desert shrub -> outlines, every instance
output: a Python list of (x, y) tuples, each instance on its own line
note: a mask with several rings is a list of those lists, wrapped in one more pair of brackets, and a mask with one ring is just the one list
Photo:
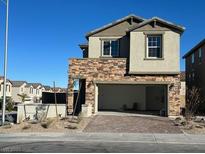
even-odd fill
[[(14, 108), (14, 103), (11, 97), (6, 97), (6, 111), (7, 109), (10, 113)], [(0, 100), (0, 109), (2, 109), (3, 101), (3, 97), (1, 97)]]
[(186, 120), (190, 120), (194, 117), (197, 112), (199, 106), (202, 101), (200, 95), (200, 90), (198, 88), (194, 87), (191, 87), (193, 88), (187, 90), (187, 97), (185, 113), (185, 118)]

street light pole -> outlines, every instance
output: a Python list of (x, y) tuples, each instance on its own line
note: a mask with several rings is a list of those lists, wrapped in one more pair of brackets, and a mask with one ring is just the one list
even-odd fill
[(8, 21), (9, 17), (8, 19), (9, 15), (9, 0), (6, 0), (6, 23), (5, 38), (5, 45), (4, 60), (4, 77), (3, 92), (3, 98), (2, 113), (2, 125), (4, 125), (5, 121), (5, 110), (6, 106), (5, 108), (6, 104), (6, 91), (7, 75), (7, 61), (8, 45)]

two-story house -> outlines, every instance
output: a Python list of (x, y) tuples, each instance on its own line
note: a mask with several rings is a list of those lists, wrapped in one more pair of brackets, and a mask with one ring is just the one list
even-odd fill
[(68, 112), (72, 114), (74, 106), (74, 80), (79, 79), (80, 96), (84, 97), (82, 104), (82, 113), (87, 116), (95, 114), (99, 111), (135, 111), (154, 112), (158, 114), (169, 116), (175, 116), (180, 114), (180, 37), (184, 31), (184, 27), (172, 23), (156, 17), (150, 19), (146, 19), (134, 15), (130, 15), (87, 33), (86, 38), (88, 42), (79, 46), (83, 51), (83, 59), (73, 58), (69, 59), (68, 105)]
[(201, 41), (189, 51), (182, 57), (185, 59), (186, 71), (186, 84), (189, 91), (190, 89), (191, 91), (192, 87), (196, 87), (200, 92), (201, 98), (201, 104), (199, 108), (199, 110), (205, 110), (205, 104), (203, 103), (205, 100), (205, 39), (204, 39)]
[(26, 91), (25, 91), (27, 83), (26, 81), (12, 81), (13, 88), (12, 89), (12, 98), (14, 102), (18, 103), (22, 102), (22, 100), (20, 96), (19, 95), (27, 94), (26, 93)]
[(31, 83), (33, 87), (33, 92), (34, 96), (33, 97), (33, 102), (36, 103), (40, 103), (41, 102), (42, 92), (42, 84), (40, 83)]
[[(7, 78), (6, 87), (6, 95), (7, 97), (11, 97), (12, 95), (12, 84), (10, 80), (8, 79)], [(4, 77), (0, 76), (0, 98), (4, 97), (3, 96), (3, 91)]]

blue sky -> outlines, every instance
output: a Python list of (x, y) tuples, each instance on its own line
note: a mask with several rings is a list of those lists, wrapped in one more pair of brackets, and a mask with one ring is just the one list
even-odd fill
[[(68, 58), (75, 57), (81, 57), (81, 51), (78, 46), (78, 44), (85, 42), (85, 33), (117, 19), (132, 13), (145, 18), (150, 18), (154, 16), (158, 16), (166, 20), (185, 26), (186, 30), (182, 36), (181, 41), (181, 56), (197, 43), (205, 37), (205, 13), (204, 8), (205, 4), (205, 0), (179, 0), (111, 0), (59, 0), (10, 0), (10, 9), (9, 44), (8, 75), (9, 79), (18, 80), (26, 80), (30, 82), (40, 82), (47, 85), (52, 85), (52, 81), (56, 81), (57, 86), (67, 87)], [(0, 74), (3, 75), (3, 62), (4, 38), (5, 6), (1, 1), (0, 6)], [(181, 59), (181, 70), (184, 70), (184, 60)]]

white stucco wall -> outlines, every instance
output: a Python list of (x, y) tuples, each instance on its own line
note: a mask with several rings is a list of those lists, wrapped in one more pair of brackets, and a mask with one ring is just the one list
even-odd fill
[(180, 70), (180, 36), (178, 33), (171, 31), (164, 31), (162, 35), (163, 35), (162, 45), (163, 51), (163, 59), (159, 60), (146, 60), (146, 36), (143, 32), (137, 31), (135, 32), (131, 32), (130, 35), (130, 66), (129, 71), (132, 72), (140, 73), (147, 72), (145, 73), (158, 72), (179, 72)]
[[(26, 113), (26, 117), (30, 117), (31, 120), (35, 118), (34, 117), (36, 113), (36, 107), (43, 107), (45, 108), (44, 112), (47, 112), (47, 118), (52, 117), (56, 117), (56, 111), (55, 104), (40, 104), (34, 103), (36, 104), (25, 104), (27, 105), (22, 104), (18, 104), (17, 117), (17, 123), (21, 123), (24, 119), (25, 121), (25, 111)], [(57, 107), (58, 114), (62, 115), (61, 116), (61, 117), (65, 117), (66, 115), (66, 104), (58, 104)]]

